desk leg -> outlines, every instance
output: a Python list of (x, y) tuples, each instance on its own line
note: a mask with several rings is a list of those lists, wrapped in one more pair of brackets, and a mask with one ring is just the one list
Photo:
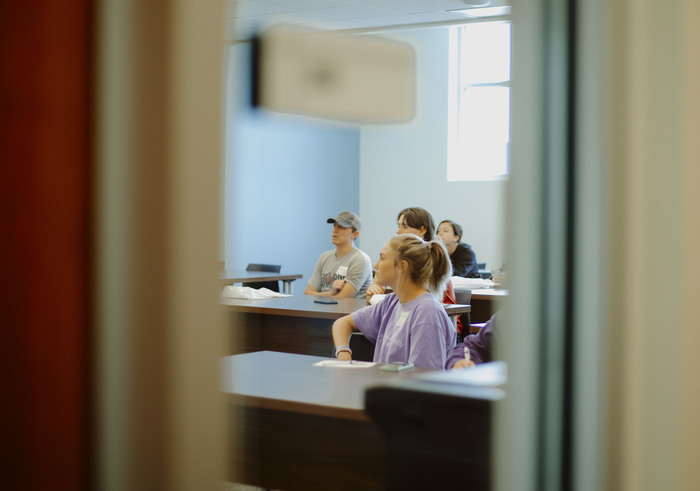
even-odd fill
[(295, 280), (284, 280), (283, 283), (283, 293), (293, 295), (293, 281)]

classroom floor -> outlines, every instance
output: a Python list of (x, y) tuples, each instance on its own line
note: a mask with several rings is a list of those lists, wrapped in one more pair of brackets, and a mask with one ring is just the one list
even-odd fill
[(242, 484), (226, 482), (224, 487), (224, 491), (282, 491), (280, 490), (268, 490), (265, 488)]
[(253, 486), (235, 483), (226, 482), (224, 487), (224, 491), (265, 491), (264, 488)]

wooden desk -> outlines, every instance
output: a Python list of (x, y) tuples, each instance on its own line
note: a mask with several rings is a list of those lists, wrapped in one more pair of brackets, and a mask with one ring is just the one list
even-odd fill
[(431, 370), (419, 368), (399, 373), (381, 372), (378, 365), (368, 368), (344, 368), (314, 367), (313, 364), (325, 358), (264, 351), (223, 358), (223, 391), (229, 394), (231, 409), (229, 414), (231, 433), (238, 436), (238, 442), (230, 442), (228, 457), (228, 480), (270, 489), (339, 489), (384, 489), (385, 458), (384, 441), (376, 426), (364, 411), (364, 394), (367, 387), (399, 380)]
[(508, 297), (509, 293), (510, 292), (506, 289), (483, 288), (485, 289), (477, 289), (471, 290), (472, 298), (476, 298), (482, 300), (486, 300), (495, 301), (503, 299)]
[(501, 308), (508, 297), (509, 291), (505, 289), (497, 289), (490, 288), (486, 289), (475, 289), (471, 290), (471, 300), (470, 302), (472, 307), (469, 320), (473, 323), (479, 323), (488, 321), (495, 312)]
[(221, 273), (221, 281), (222, 285), (227, 285), (237, 283), (257, 283), (273, 281), (283, 281), (283, 292), (289, 294), (293, 294), (293, 287), (292, 282), (297, 279), (301, 279), (303, 275), (299, 274), (288, 274), (267, 272), (249, 271), (226, 270)]
[[(308, 295), (254, 300), (226, 298), (222, 298), (221, 303), (229, 313), (229, 323), (231, 330), (229, 353), (236, 354), (267, 350), (319, 356), (331, 356), (333, 347), (331, 328), (335, 320), (366, 306), (366, 301), (362, 299), (346, 298), (337, 298), (338, 304), (320, 304), (313, 301), (319, 297)], [(470, 305), (445, 305), (446, 312), (456, 323), (456, 315), (471, 311)]]
[(228, 310), (236, 312), (309, 318), (328, 319), (334, 320), (349, 314), (368, 305), (364, 299), (348, 298), (337, 298), (338, 304), (325, 304), (315, 303), (314, 300), (328, 297), (319, 297), (301, 294), (296, 296), (253, 300), (245, 299), (238, 299), (222, 297), (221, 303)]

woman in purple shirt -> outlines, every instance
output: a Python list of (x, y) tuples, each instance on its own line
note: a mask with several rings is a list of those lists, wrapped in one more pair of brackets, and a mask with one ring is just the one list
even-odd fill
[(379, 260), (375, 265), (375, 282), (392, 288), (394, 292), (378, 303), (362, 309), (337, 320), (333, 325), (333, 338), (336, 348), (336, 357), (341, 360), (352, 360), (352, 352), (348, 346), (350, 334), (354, 331), (362, 332), (368, 340), (375, 344), (374, 361), (379, 363), (408, 362), (418, 366), (440, 369), (445, 367), (447, 350), (454, 346), (456, 333), (440, 301), (452, 271), (449, 255), (443, 245), (437, 241), (426, 242), (411, 233), (393, 237), (382, 249)]

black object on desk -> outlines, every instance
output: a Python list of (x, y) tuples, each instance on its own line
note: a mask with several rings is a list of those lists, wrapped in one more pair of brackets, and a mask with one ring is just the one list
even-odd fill
[(337, 300), (329, 299), (323, 299), (319, 298), (314, 300), (314, 303), (325, 304), (338, 304), (338, 302)]

